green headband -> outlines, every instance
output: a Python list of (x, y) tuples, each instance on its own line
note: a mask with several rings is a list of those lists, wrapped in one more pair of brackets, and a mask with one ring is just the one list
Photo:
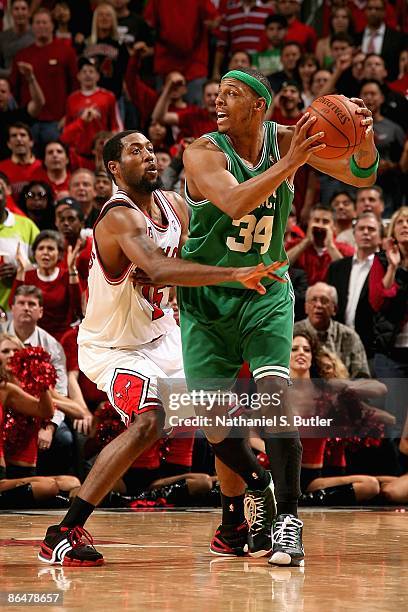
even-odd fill
[(261, 97), (265, 98), (267, 108), (269, 108), (271, 104), (272, 100), (272, 96), (265, 85), (252, 75), (246, 73), (239, 70), (231, 70), (224, 75), (221, 80), (228, 78), (236, 79), (243, 82), (247, 85), (253, 90)]

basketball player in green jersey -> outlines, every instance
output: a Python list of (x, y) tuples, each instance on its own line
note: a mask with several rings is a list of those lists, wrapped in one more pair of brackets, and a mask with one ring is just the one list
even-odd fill
[[(321, 140), (323, 133), (308, 138), (307, 134), (315, 119), (306, 113), (294, 127), (287, 127), (263, 120), (273, 97), (268, 81), (263, 75), (251, 69), (229, 71), (222, 79), (216, 103), (218, 132), (204, 135), (187, 148), (184, 155), (186, 178), (186, 197), (192, 211), (189, 238), (182, 250), (182, 258), (206, 264), (229, 266), (255, 265), (260, 262), (280, 261), (279, 280), (266, 280), (264, 294), (251, 294), (234, 283), (198, 288), (179, 288), (179, 302), (184, 366), (189, 387), (217, 390), (222, 379), (225, 390), (231, 388), (244, 361), (248, 363), (260, 393), (279, 399), (278, 406), (270, 405), (264, 414), (269, 417), (275, 414), (288, 416), (289, 427), (265, 431), (265, 444), (277, 498), (277, 512), (274, 517), (273, 488), (266, 473), (247, 475), (248, 471), (242, 463), (244, 439), (241, 432), (234, 431), (221, 442), (211, 431), (207, 434), (215, 452), (223, 499), (223, 521), (211, 544), (211, 551), (217, 554), (242, 554), (248, 537), (249, 554), (256, 557), (273, 552), (268, 562), (280, 565), (298, 565), (303, 563), (302, 522), (296, 517), (302, 448), (297, 430), (291, 424), (289, 408), (286, 401), (293, 322), (293, 292), (287, 272), (288, 265), (283, 245), (285, 228), (293, 197), (293, 179), (297, 169), (306, 162), (318, 170), (357, 187), (372, 185), (375, 180), (379, 157), (374, 144), (371, 113), (360, 100), (352, 99), (357, 103), (362, 125), (366, 126), (365, 137), (352, 158), (339, 160), (324, 160), (314, 154), (325, 147)], [(245, 504), (249, 533), (246, 533), (243, 511), (244, 480), (247, 485)]]

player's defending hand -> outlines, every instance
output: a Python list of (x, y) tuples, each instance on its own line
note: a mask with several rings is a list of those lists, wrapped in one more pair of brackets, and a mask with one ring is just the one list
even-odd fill
[(266, 293), (266, 289), (261, 283), (262, 278), (269, 278), (282, 283), (286, 283), (287, 281), (274, 273), (287, 264), (287, 260), (282, 262), (275, 262), (268, 266), (261, 264), (255, 267), (237, 268), (235, 272), (235, 279), (246, 287), (254, 290), (263, 295)]
[(308, 131), (315, 122), (317, 118), (307, 113), (305, 113), (296, 124), (289, 149), (284, 158), (287, 163), (287, 165), (295, 171), (302, 165), (306, 163), (311, 155), (327, 147), (324, 143), (320, 142), (320, 139), (324, 137), (324, 132), (319, 132), (311, 136), (307, 136)]

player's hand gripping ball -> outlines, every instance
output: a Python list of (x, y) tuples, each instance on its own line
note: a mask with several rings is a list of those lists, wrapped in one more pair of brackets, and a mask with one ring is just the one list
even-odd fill
[(340, 159), (350, 157), (359, 147), (364, 137), (366, 126), (362, 124), (363, 116), (355, 111), (360, 107), (348, 98), (342, 95), (323, 95), (314, 100), (307, 110), (311, 116), (316, 116), (317, 119), (308, 132), (308, 136), (311, 136), (318, 132), (324, 132), (325, 136), (321, 140), (326, 144), (325, 148), (315, 153), (315, 156), (326, 159)]

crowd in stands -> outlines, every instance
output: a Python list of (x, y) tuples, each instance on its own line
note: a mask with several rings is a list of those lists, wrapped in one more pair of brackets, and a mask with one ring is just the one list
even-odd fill
[[(197, 137), (217, 129), (215, 104), (220, 76), (228, 69), (254, 67), (268, 78), (275, 97), (266, 117), (284, 125), (294, 125), (316, 97), (332, 94), (360, 97), (372, 113), (380, 160), (376, 185), (357, 189), (304, 165), (295, 176), (295, 197), (284, 237), (296, 301), (291, 377), (306, 384), (301, 395), (294, 384), (293, 404), (327, 405), (332, 410), (354, 408), (377, 425), (378, 437), (351, 434), (339, 442), (326, 435), (304, 438), (302, 488), (304, 504), (364, 503), (408, 503), (408, 77), (408, 6), (406, 0), (170, 0), (0, 0), (0, 380), (0, 509), (38, 504), (67, 506), (101, 448), (121, 431), (121, 424), (104, 395), (78, 370), (77, 339), (78, 326), (86, 305), (88, 269), (92, 245), (92, 226), (114, 188), (102, 162), (102, 148), (111, 135), (123, 129), (141, 129), (154, 145), (163, 188), (184, 194), (183, 152)], [(162, 440), (138, 458), (103, 504), (218, 504), (219, 498), (211, 450), (198, 430)], [(49, 353), (58, 378), (51, 392), (53, 407), (20, 391), (26, 384), (8, 373), (15, 351), (39, 346)], [(262, 442), (254, 431), (254, 449), (262, 460)], [(7, 442), (7, 437), (19, 440), (18, 448)], [(177, 317), (175, 295), (172, 303)]]

